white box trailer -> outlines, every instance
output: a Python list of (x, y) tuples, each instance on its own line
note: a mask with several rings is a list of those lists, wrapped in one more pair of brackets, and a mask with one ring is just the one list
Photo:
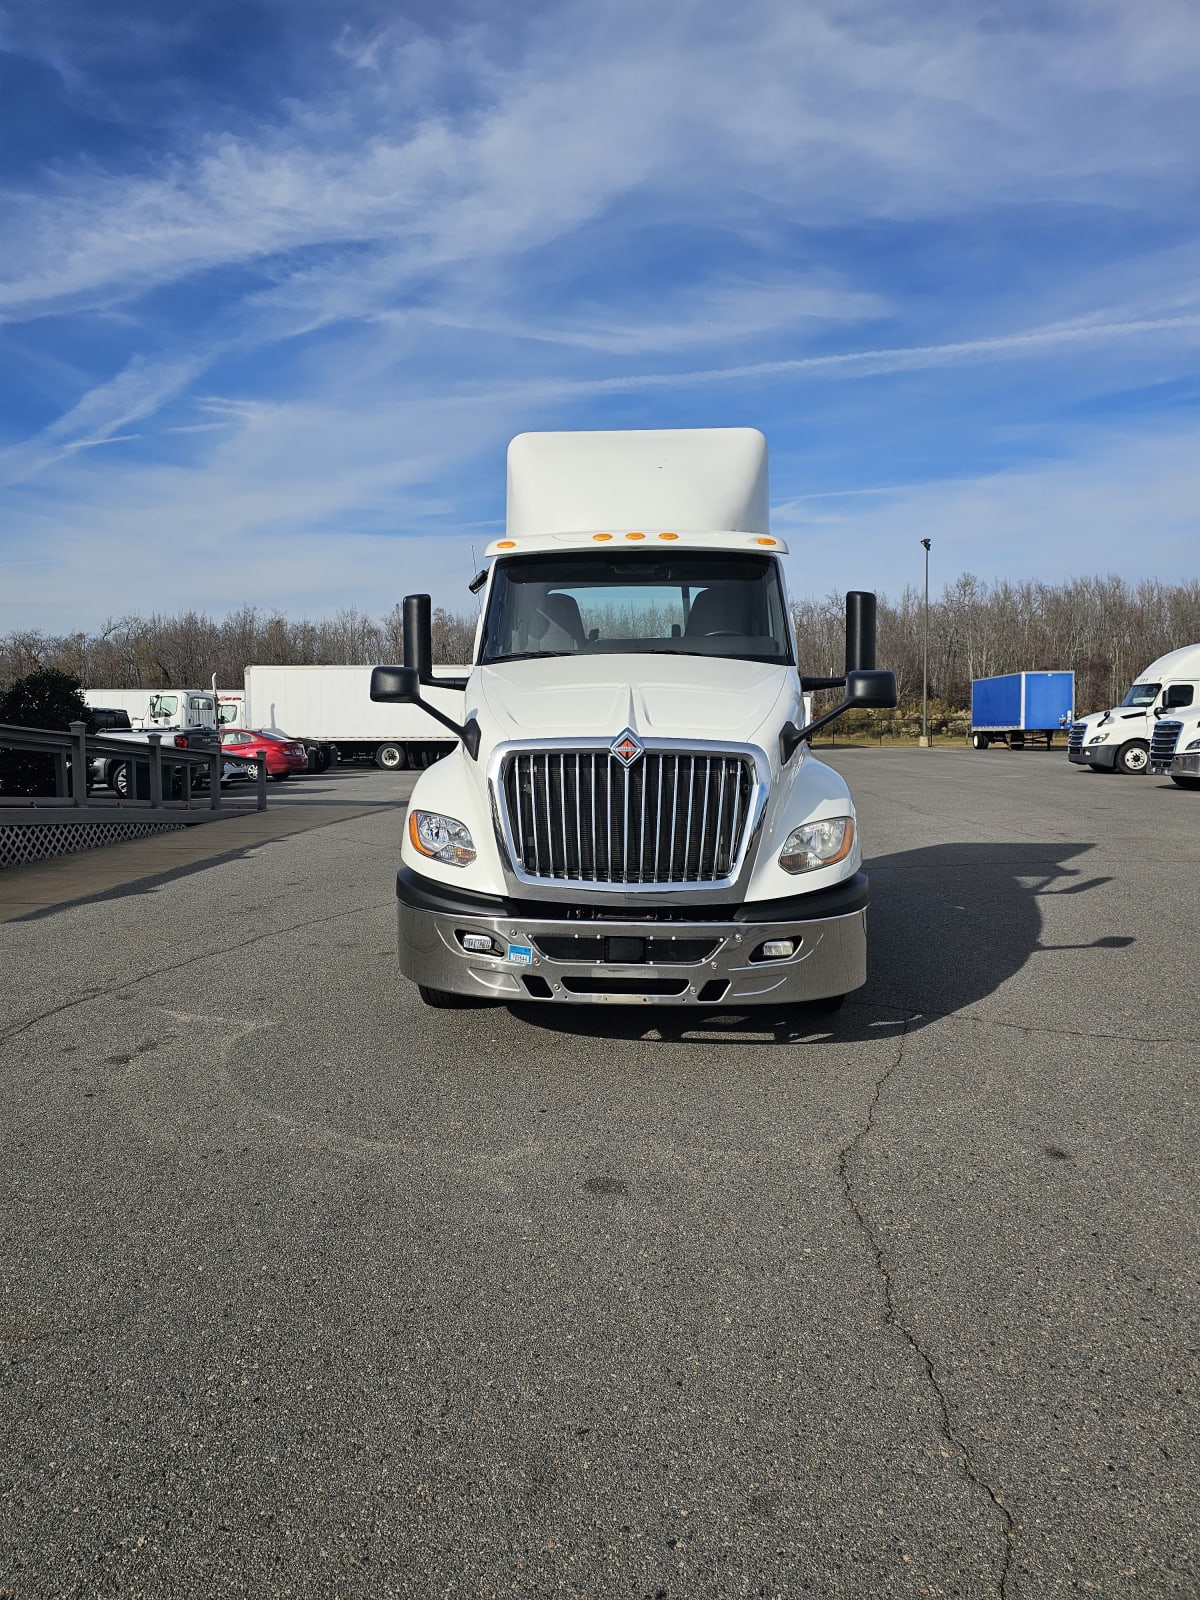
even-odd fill
[[(259, 729), (278, 728), (309, 747), (311, 770), (320, 770), (337, 761), (370, 760), (387, 770), (426, 766), (455, 747), (456, 737), (418, 706), (378, 704), (370, 699), (372, 666), (284, 666), (252, 665), (245, 669), (243, 726)], [(435, 682), (428, 691), (429, 701), (459, 723), (464, 713), (464, 690), (469, 668), (464, 666), (441, 666), (433, 669)]]

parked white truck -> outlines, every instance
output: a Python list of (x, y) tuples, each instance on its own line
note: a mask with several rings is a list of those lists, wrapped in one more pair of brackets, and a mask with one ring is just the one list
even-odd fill
[[(241, 706), (240, 694), (235, 703), (211, 689), (162, 691), (101, 688), (82, 691), (87, 706), (98, 710), (125, 711), (132, 731), (105, 729), (106, 738), (148, 750), (147, 735), (153, 731), (163, 734), (163, 748), (217, 749), (217, 723), (235, 719)], [(110, 752), (94, 759), (91, 774), (93, 782), (107, 785), (123, 797), (129, 790), (131, 766)]]
[[(854, 808), (842, 776), (810, 754), (808, 736), (848, 708), (895, 705), (895, 677), (874, 670), (875, 596), (848, 595), (845, 677), (802, 678), (784, 585), (784, 543), (769, 532), (766, 440), (754, 429), (522, 434), (509, 446), (507, 531), (488, 547), (482, 613), (460, 721), (429, 708), (458, 740), (454, 753), (418, 777), (397, 876), (400, 966), (430, 1006), (454, 1006), (473, 999), (698, 1006), (822, 1002), (831, 1008), (865, 981), (867, 884)], [(424, 704), (431, 679), (428, 595), (405, 600), (406, 663), (373, 671), (371, 698), (385, 704)], [(803, 694), (837, 686), (846, 691), (838, 707), (806, 723)]]
[(1170, 652), (1150, 664), (1132, 684), (1120, 705), (1073, 722), (1068, 735), (1068, 759), (1073, 763), (1088, 766), (1097, 771), (1142, 773), (1149, 767), (1151, 742), (1158, 720), (1167, 713), (1180, 711), (1200, 701), (1200, 645), (1189, 645)]
[[(370, 699), (371, 667), (331, 665), (303, 666), (255, 666), (245, 668), (243, 727), (282, 729), (309, 748), (310, 770), (321, 770), (339, 760), (371, 760), (388, 771), (424, 766), (453, 749), (453, 739), (439, 722), (417, 705), (374, 705)], [(469, 668), (462, 666), (434, 667), (428, 693), (433, 704), (455, 720), (463, 716), (463, 693)]]
[(1179, 716), (1162, 715), (1154, 728), (1150, 746), (1150, 770), (1157, 775), (1167, 775), (1179, 788), (1200, 789), (1200, 708), (1193, 707)]
[[(227, 697), (220, 696), (222, 704), (218, 706), (218, 694), (212, 689), (184, 689), (165, 691), (102, 688), (84, 690), (84, 701), (91, 707), (125, 710), (133, 727), (149, 730), (186, 729), (194, 727), (215, 727)], [(237, 712), (221, 716), (222, 722), (235, 720)]]

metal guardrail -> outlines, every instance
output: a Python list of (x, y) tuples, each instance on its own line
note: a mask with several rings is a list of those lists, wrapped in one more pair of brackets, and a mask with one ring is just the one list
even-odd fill
[[(90, 762), (95, 756), (124, 759), (132, 775), (137, 766), (149, 766), (149, 799), (123, 798), (117, 802), (120, 806), (157, 811), (192, 809), (192, 782), (195, 769), (207, 767), (209, 776), (209, 810), (220, 810), (222, 805), (221, 777), (224, 764), (239, 765), (220, 749), (200, 751), (168, 744), (164, 751), (162, 732), (147, 733), (145, 751), (137, 744), (100, 735), (88, 736), (85, 722), (71, 722), (69, 732), (0, 724), (0, 747), (50, 755), (55, 760), (55, 795), (26, 800), (26, 804), (80, 808), (89, 805), (88, 776)], [(182, 797), (180, 802), (164, 796), (163, 766), (182, 769)], [(266, 810), (266, 762), (261, 758), (257, 764), (257, 809)], [(0, 796), (0, 805), (13, 804), (15, 797)]]

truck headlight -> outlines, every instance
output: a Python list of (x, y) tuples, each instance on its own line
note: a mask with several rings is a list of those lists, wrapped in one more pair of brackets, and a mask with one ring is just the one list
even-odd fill
[(412, 809), (409, 814), (409, 836), (414, 848), (422, 855), (432, 859), (464, 868), (476, 859), (476, 851), (471, 834), (465, 825), (456, 819), (442, 814)]
[(1088, 744), (1093, 745), (1104, 742), (1107, 737), (1107, 734), (1102, 733), (1095, 735), (1089, 739)]
[(1197, 738), (1186, 745), (1185, 748), (1188, 751), (1200, 750), (1200, 738)]
[(786, 841), (778, 857), (779, 865), (787, 872), (796, 874), (837, 863), (848, 856), (854, 844), (854, 820), (848, 816), (807, 823), (793, 830)]

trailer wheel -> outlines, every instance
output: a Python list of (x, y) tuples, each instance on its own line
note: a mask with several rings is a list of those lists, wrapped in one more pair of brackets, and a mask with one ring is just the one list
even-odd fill
[(978, 733), (972, 733), (972, 745), (975, 750), (985, 750), (989, 747), (990, 741), (986, 734)]
[(403, 744), (388, 742), (378, 746), (374, 757), (376, 765), (382, 769), (396, 771), (403, 770), (406, 766), (408, 761), (407, 752)]
[(1148, 754), (1148, 745), (1141, 741), (1132, 741), (1121, 747), (1116, 758), (1115, 769), (1126, 774), (1142, 774), (1147, 768), (1149, 759)]
[(1176, 785), (1182, 788), (1192, 790), (1200, 789), (1200, 778), (1196, 777), (1171, 775), (1171, 781)]

